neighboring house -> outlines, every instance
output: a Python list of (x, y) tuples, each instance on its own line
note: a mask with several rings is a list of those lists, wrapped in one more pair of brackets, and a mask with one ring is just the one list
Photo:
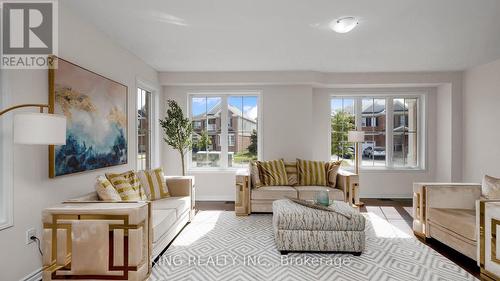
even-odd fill
[[(367, 135), (366, 140), (371, 142), (373, 134), (373, 145), (376, 147), (385, 147), (385, 134), (386, 116), (385, 103), (380, 103), (374, 102), (374, 103), (364, 108), (362, 114), (362, 130), (366, 132)], [(416, 128), (412, 128), (417, 124), (415, 119), (416, 117), (413, 110), (413, 106), (409, 106), (406, 111), (403, 102), (399, 100), (395, 100), (394, 105), (394, 122), (393, 120), (394, 127), (393, 131), (395, 136), (393, 141), (394, 151), (403, 151), (403, 146), (408, 147), (409, 138), (406, 133), (403, 138), (403, 132), (416, 131)], [(412, 100), (406, 102), (417, 102)]]
[[(251, 135), (254, 130), (257, 130), (257, 120), (254, 120), (244, 117), (242, 112), (236, 107), (229, 105), (228, 108), (228, 137), (228, 152), (241, 152), (246, 151), (251, 142)], [(202, 114), (193, 116), (192, 121), (195, 134), (194, 138), (197, 140), (203, 131), (207, 131), (212, 143), (209, 147), (209, 150), (221, 151), (220, 137), (221, 133), (221, 105), (217, 104), (206, 114)]]

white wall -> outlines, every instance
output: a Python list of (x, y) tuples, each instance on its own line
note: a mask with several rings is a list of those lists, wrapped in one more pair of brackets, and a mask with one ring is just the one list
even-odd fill
[[(455, 141), (461, 138), (461, 112), (453, 109), (454, 104), (461, 104), (461, 94), (462, 72), (412, 73), (325, 73), (301, 71), (289, 72), (164, 72), (159, 75), (163, 90), (164, 99), (176, 99), (185, 109), (188, 92), (255, 90), (261, 91), (263, 96), (263, 159), (283, 158), (292, 160), (297, 158), (328, 160), (330, 155), (329, 117), (330, 107), (329, 97), (336, 88), (429, 88), (428, 109), (427, 165), (425, 171), (399, 172), (364, 172), (361, 181), (361, 197), (411, 197), (412, 182), (421, 181), (432, 181), (437, 178), (445, 180), (461, 180), (461, 163), (453, 151), (461, 151), (461, 141)], [(234, 200), (234, 173), (227, 172), (207, 173), (196, 172), (197, 200)], [(163, 164), (169, 173), (176, 174), (180, 173), (179, 155), (163, 144)], [(445, 152), (438, 155), (446, 159), (437, 159), (437, 143), (446, 148)], [(438, 126), (446, 129), (439, 132)], [(438, 163), (440, 167), (436, 169)]]
[(496, 177), (500, 177), (500, 111), (500, 59), (493, 62), (473, 68), (465, 72), (464, 79), (464, 95), (463, 106), (464, 118), (463, 122), (464, 130), (463, 134), (464, 138), (464, 151), (463, 149), (464, 161), (463, 170), (464, 180), (470, 182), (481, 182), (483, 175), (487, 174)]
[[(310, 144), (312, 129), (311, 125), (312, 119), (312, 86), (292, 86), (288, 85), (278, 86), (267, 85), (261, 86), (248, 86), (222, 86), (218, 87), (210, 86), (167, 86), (163, 88), (164, 100), (163, 111), (165, 111), (167, 99), (175, 99), (186, 111), (187, 105), (187, 93), (214, 92), (255, 91), (261, 93), (262, 103), (262, 147), (262, 159), (274, 159), (281, 158), (292, 160), (298, 158), (311, 159), (313, 150)], [(189, 173), (196, 176), (196, 186), (197, 200), (234, 200), (234, 192), (235, 172), (217, 171), (215, 172), (195, 172)], [(181, 166), (178, 153), (163, 143), (163, 164), (167, 174), (181, 174)]]
[[(157, 72), (136, 57), (113, 43), (105, 36), (88, 23), (82, 21), (60, 2), (59, 11), (59, 56), (95, 72), (127, 85), (129, 93), (129, 128), (128, 132), (129, 150), (129, 164), (111, 168), (53, 179), (48, 179), (48, 164), (47, 147), (15, 145), (12, 149), (14, 159), (13, 163), (14, 171), (13, 179), (14, 183), (14, 226), (0, 231), (0, 279), (7, 281), (19, 280), (41, 267), (41, 259), (35, 244), (25, 245), (25, 230), (32, 227), (37, 228), (37, 233), (41, 234), (41, 209), (68, 199), (92, 191), (95, 177), (100, 174), (111, 171), (122, 171), (135, 168), (135, 107), (136, 79), (139, 78), (159, 87)], [(26, 103), (48, 103), (48, 71), (6, 70), (4, 74), (8, 85), (4, 85), (7, 89), (1, 94), (9, 96), (9, 104), (4, 106)]]

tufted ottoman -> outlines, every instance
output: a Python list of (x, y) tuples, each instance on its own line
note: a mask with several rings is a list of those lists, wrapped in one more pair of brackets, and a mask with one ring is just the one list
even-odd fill
[(277, 248), (282, 254), (286, 254), (291, 251), (336, 252), (349, 252), (359, 256), (365, 247), (365, 218), (355, 209), (351, 207), (346, 203), (341, 201), (335, 201), (330, 207), (338, 212), (333, 212), (315, 209), (298, 204), (287, 199), (273, 201), (273, 227), (275, 240)]

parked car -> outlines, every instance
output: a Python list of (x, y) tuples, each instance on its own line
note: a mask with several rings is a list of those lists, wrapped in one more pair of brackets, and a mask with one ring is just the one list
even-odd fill
[(363, 152), (365, 155), (365, 151), (367, 152), (366, 155), (367, 156), (371, 158), (380, 158), (385, 157), (385, 148), (381, 147), (376, 147), (372, 149), (367, 149)]

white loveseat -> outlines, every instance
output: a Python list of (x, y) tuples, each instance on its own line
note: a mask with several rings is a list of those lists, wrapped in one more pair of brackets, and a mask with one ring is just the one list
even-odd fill
[(192, 218), (194, 214), (194, 177), (164, 177), (171, 197), (153, 201), (128, 201), (110, 202), (100, 201), (96, 191), (45, 209), (42, 215), (43, 230), (42, 245), (43, 250), (46, 254), (43, 258), (43, 280), (68, 279), (105, 280), (116, 279), (132, 281), (143, 281), (148, 279), (151, 273), (152, 261), (156, 259), (182, 229)]
[[(186, 176), (166, 176), (165, 179), (171, 197), (153, 201), (151, 201), (152, 243), (152, 260), (156, 258), (191, 219), (194, 214), (194, 202), (193, 198), (194, 177)], [(85, 202), (99, 201), (96, 191), (82, 196), (67, 201), (74, 202), (76, 201)]]

